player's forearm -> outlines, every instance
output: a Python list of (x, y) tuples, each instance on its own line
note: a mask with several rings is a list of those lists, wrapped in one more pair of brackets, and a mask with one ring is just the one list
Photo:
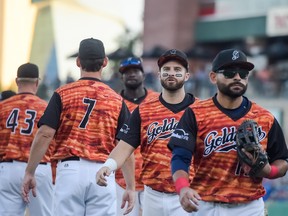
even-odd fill
[(40, 127), (34, 139), (31, 147), (30, 154), (28, 162), (26, 169), (26, 173), (27, 172), (31, 174), (34, 174), (37, 167), (39, 163), (40, 162), (47, 151), (48, 148), (52, 140), (55, 133), (55, 130), (47, 126), (44, 125)]
[(174, 171), (173, 178), (175, 189), (177, 194), (181, 194), (180, 193), (183, 188), (186, 188), (190, 186), (188, 173), (182, 170), (177, 170), (175, 173)]
[(189, 177), (188, 173), (182, 170), (179, 170), (175, 172), (172, 177), (173, 177), (173, 181), (175, 182), (178, 178), (186, 178), (189, 182)]
[(268, 178), (273, 179), (277, 178), (282, 177), (285, 175), (288, 169), (288, 165), (287, 161), (283, 160), (277, 160), (273, 162), (270, 167), (270, 175), (269, 173)]
[(109, 158), (111, 158), (115, 160), (117, 164), (117, 169), (121, 168), (126, 161), (134, 151), (135, 150), (132, 146), (125, 142), (121, 140), (120, 140), (116, 146), (112, 151), (109, 156)]
[(133, 190), (135, 190), (135, 158), (133, 153), (126, 161), (123, 165), (122, 167), (122, 171), (126, 184), (126, 189)]

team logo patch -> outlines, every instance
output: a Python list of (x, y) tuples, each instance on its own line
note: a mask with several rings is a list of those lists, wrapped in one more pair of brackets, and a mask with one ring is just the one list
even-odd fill
[(171, 51), (170, 49), (170, 54), (175, 55), (177, 51), (175, 50), (177, 49), (172, 49)]
[(234, 50), (232, 54), (232, 60), (235, 60), (239, 58), (239, 51), (235, 50)]
[(130, 129), (127, 124), (123, 124), (122, 128), (120, 129), (120, 133), (121, 132), (125, 134), (127, 134), (128, 133)]
[(176, 129), (173, 133), (171, 137), (174, 137), (181, 140), (185, 140), (188, 141), (189, 137), (188, 133), (187, 133), (182, 129)]

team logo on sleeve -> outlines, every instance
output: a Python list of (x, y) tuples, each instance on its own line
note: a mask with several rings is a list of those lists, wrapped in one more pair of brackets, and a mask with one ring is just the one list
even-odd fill
[(185, 140), (188, 141), (189, 135), (188, 137), (188, 133), (187, 133), (182, 129), (176, 129), (173, 133), (171, 137), (174, 137), (181, 140)]
[(167, 118), (162, 121), (162, 124), (158, 122), (154, 122), (149, 125), (148, 128), (147, 133), (148, 137), (147, 144), (153, 143), (152, 142), (156, 139), (165, 139), (170, 138), (176, 127), (177, 127), (178, 123), (175, 118), (167, 119)]
[[(236, 143), (236, 131), (237, 131), (235, 126), (230, 126), (232, 127), (226, 127), (222, 128), (221, 132), (223, 133), (219, 134), (219, 131), (212, 131), (208, 133), (204, 140), (204, 143), (205, 147), (203, 156), (208, 156), (213, 152), (228, 152), (232, 150), (236, 151), (237, 146)], [(263, 140), (266, 136), (266, 132), (262, 130), (262, 127), (259, 127), (258, 130), (259, 141)]]
[(121, 132), (125, 134), (127, 134), (128, 133), (130, 129), (127, 124), (123, 124), (122, 128), (120, 129), (120, 133)]

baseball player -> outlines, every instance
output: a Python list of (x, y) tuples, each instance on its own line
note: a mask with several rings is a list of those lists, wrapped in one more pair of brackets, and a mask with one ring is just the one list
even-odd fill
[[(243, 95), (247, 89), (249, 73), (254, 67), (253, 63), (248, 62), (245, 54), (241, 50), (228, 49), (220, 52), (215, 58), (212, 64), (212, 70), (209, 75), (211, 82), (217, 86), (218, 90), (216, 95), (208, 99), (191, 106), (186, 110), (170, 140), (169, 146), (173, 151), (173, 157), (171, 161), (171, 167), (177, 191), (180, 195), (180, 201), (183, 208), (188, 212), (196, 211), (193, 215), (217, 216), (230, 215), (260, 215), (264, 216), (264, 203), (262, 198), (265, 192), (262, 182), (263, 178), (275, 179), (285, 175), (288, 168), (288, 151), (281, 127), (275, 118), (271, 113)], [(242, 122), (248, 119), (254, 119), (260, 126), (258, 132), (260, 142), (262, 147), (268, 154), (269, 162), (257, 175), (256, 178), (251, 178), (238, 160), (236, 149), (236, 133), (237, 129)], [(189, 188), (188, 175), (188, 167), (193, 154), (195, 173), (193, 180)]]
[[(122, 60), (120, 64), (119, 71), (121, 73), (121, 77), (124, 84), (124, 89), (120, 93), (126, 103), (128, 108), (131, 113), (137, 106), (143, 102), (147, 101), (154, 97), (158, 97), (160, 93), (145, 88), (143, 83), (145, 78), (144, 71), (141, 59), (136, 57), (129, 57)], [(135, 181), (136, 197), (134, 207), (132, 211), (127, 215), (132, 216), (137, 216), (141, 215), (142, 210), (141, 206), (143, 202), (143, 194), (144, 186), (140, 178), (142, 167), (142, 157), (140, 153), (140, 148), (138, 148), (134, 151), (135, 161)], [(122, 207), (122, 198), (126, 187), (125, 180), (121, 171), (122, 170), (117, 170), (115, 175), (117, 184), (116, 186), (117, 190), (117, 212), (118, 216), (123, 215), (124, 211)]]
[[(82, 216), (112, 216), (116, 215), (116, 192), (115, 175), (110, 175), (107, 179), (109, 185), (105, 188), (98, 186), (95, 181), (95, 175), (106, 159), (116, 144), (116, 134), (128, 117), (130, 113), (123, 99), (113, 90), (101, 81), (101, 76), (103, 68), (108, 64), (108, 59), (105, 54), (105, 50), (102, 41), (93, 38), (89, 38), (80, 41), (79, 51), (76, 63), (80, 69), (81, 77), (78, 81), (73, 82), (56, 89), (45, 111), (38, 124), (40, 127), (32, 145), (31, 152), (23, 182), (22, 189), (22, 196), (26, 202), (29, 198), (28, 194), (31, 188), (34, 196), (36, 181), (35, 182), (34, 172), (39, 160), (48, 147), (51, 140), (54, 136), (55, 142), (55, 151), (51, 158), (58, 161), (55, 186), (53, 216), (73, 215)], [(129, 213), (133, 209), (135, 184), (134, 175), (134, 161), (130, 160), (126, 163), (127, 169), (126, 180), (127, 186), (124, 198), (128, 205), (125, 213)]]
[(118, 136), (121, 141), (111, 153), (108, 159), (97, 174), (97, 184), (104, 186), (109, 184), (106, 178), (114, 170), (122, 166), (124, 162), (137, 147), (139, 147), (143, 160), (141, 177), (144, 187), (143, 216), (148, 216), (155, 215), (159, 216), (178, 215), (189, 215), (181, 207), (178, 200), (179, 198), (175, 192), (170, 167), (171, 153), (167, 147), (168, 141), (186, 107), (195, 102), (195, 97), (190, 94), (186, 94), (184, 90), (184, 84), (189, 77), (187, 54), (175, 49), (166, 51), (158, 60), (159, 76), (162, 87), (162, 91), (160, 95), (140, 104), (132, 113), (128, 123), (123, 126)]
[[(0, 142), (0, 215), (24, 215), (26, 204), (21, 197), (20, 188), (30, 152), (30, 148), (37, 129), (37, 124), (47, 105), (46, 101), (41, 99), (35, 95), (39, 84), (39, 72), (37, 64), (27, 63), (22, 65), (18, 68), (16, 82), (18, 89), (18, 93), (5, 100), (0, 103), (0, 133), (1, 137)], [(39, 183), (37, 189), (38, 197), (31, 197), (28, 207), (30, 212), (30, 216), (50, 216), (52, 209), (52, 178), (49, 152), (45, 155), (46, 150), (40, 159), (41, 161), (35, 173), (35, 177)]]

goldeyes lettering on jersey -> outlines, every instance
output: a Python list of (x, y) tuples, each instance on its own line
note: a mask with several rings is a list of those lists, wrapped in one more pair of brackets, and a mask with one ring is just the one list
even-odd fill
[[(210, 155), (213, 151), (220, 152), (228, 152), (232, 150), (236, 151), (236, 131), (237, 131), (235, 126), (231, 126), (230, 128), (226, 127), (222, 128), (222, 135), (218, 135), (218, 131), (212, 131), (208, 133), (204, 140), (205, 147), (203, 156), (205, 157)], [(177, 138), (180, 139), (188, 141), (189, 137), (189, 134), (187, 133), (182, 129), (176, 129), (173, 134), (172, 136)], [(266, 132), (262, 130), (262, 126), (259, 126), (258, 131), (259, 141), (263, 140), (266, 136)]]
[(162, 121), (162, 124), (158, 122), (153, 122), (148, 126), (147, 135), (148, 136), (147, 143), (148, 144), (152, 143), (156, 138), (159, 139), (166, 139), (171, 137), (171, 136), (178, 124), (178, 122), (175, 118), (167, 119), (167, 118)]
[[(226, 127), (222, 128), (222, 135), (218, 135), (218, 131), (212, 131), (208, 133), (204, 140), (205, 148), (203, 156), (205, 157), (210, 155), (213, 151), (220, 152), (228, 152), (232, 150), (236, 151), (236, 132), (237, 130), (235, 126), (231, 126), (230, 128)], [(266, 133), (262, 130), (262, 126), (258, 128), (258, 133), (259, 141), (263, 140), (266, 136)]]

